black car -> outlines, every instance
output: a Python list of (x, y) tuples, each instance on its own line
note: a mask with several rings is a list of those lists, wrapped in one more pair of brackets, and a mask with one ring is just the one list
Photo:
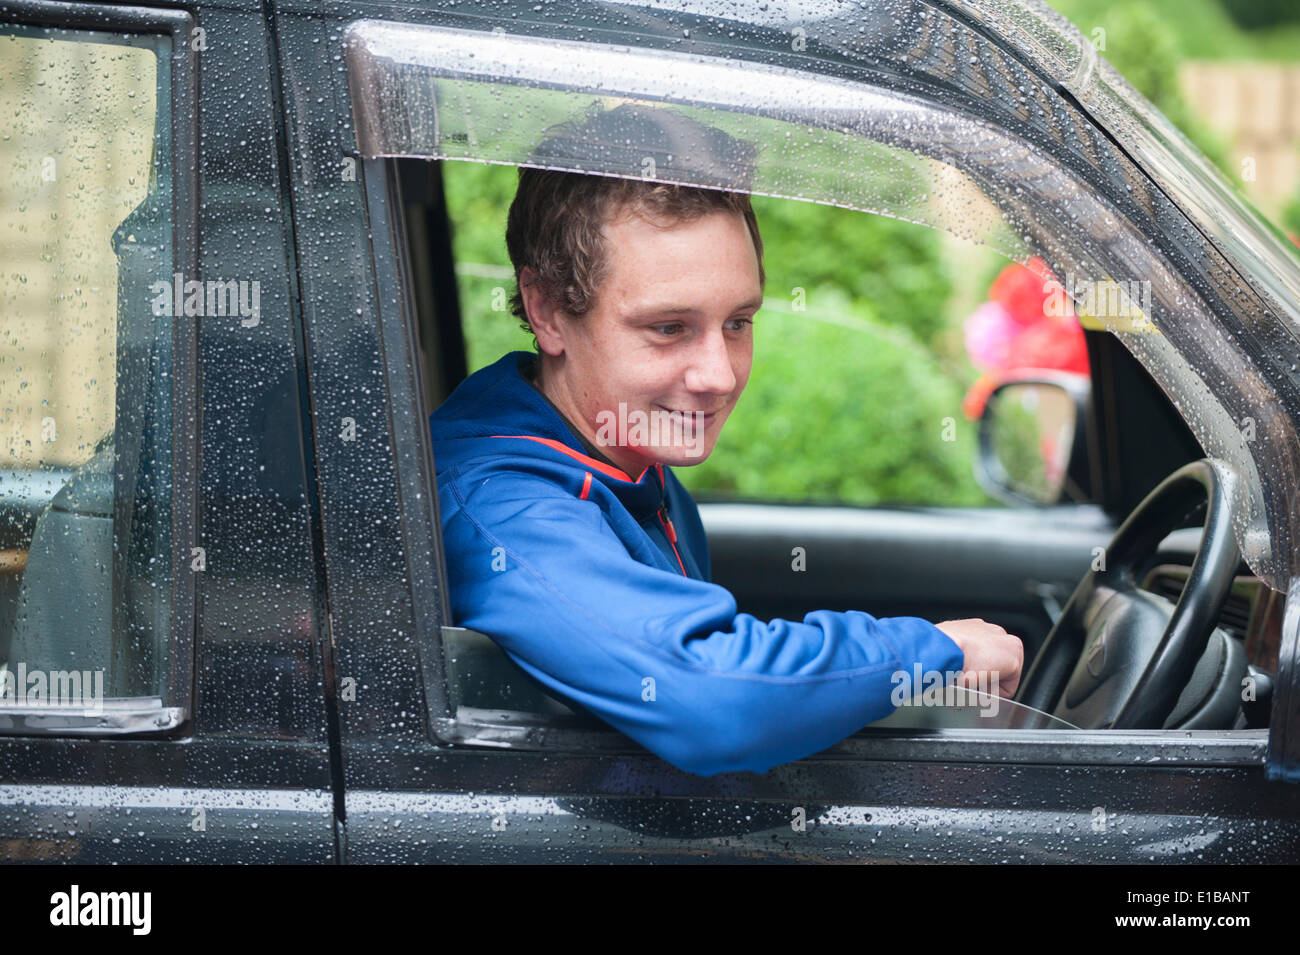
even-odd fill
[[(1029, 0), (722, 3), (199, 2), (183, 5), (6, 0), (0, 10), (0, 140), (6, 205), (0, 327), (0, 655), (0, 848), (13, 861), (120, 862), (733, 861), (1274, 862), (1300, 859), (1300, 258), (1060, 16)], [(449, 615), (428, 415), (469, 371), (446, 186), (454, 163), (537, 164), (532, 148), (556, 122), (624, 103), (676, 110), (752, 146), (752, 179), (728, 165), (702, 171), (630, 127), (612, 142), (572, 142), (560, 168), (732, 189), (892, 216), (985, 244), (1015, 260), (1037, 255), (1077, 290), (1142, 289), (1091, 311), (1087, 384), (1045, 376), (1006, 383), (985, 410), (982, 476), (1013, 504), (1002, 508), (884, 508), (739, 502), (703, 504), (715, 577), (754, 615), (798, 617), (813, 607), (995, 621), (1025, 640), (1027, 670), (1016, 701), (992, 724), (961, 707), (898, 713), (817, 755), (758, 774), (689, 775), (540, 691), (486, 636), (459, 629)], [(1046, 484), (1015, 470), (1014, 409), (1068, 396), (1068, 465)], [(789, 573), (794, 547), (816, 556), (818, 574)]]

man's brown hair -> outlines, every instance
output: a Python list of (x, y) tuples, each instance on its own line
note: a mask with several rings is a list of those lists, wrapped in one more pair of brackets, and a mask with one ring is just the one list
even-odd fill
[[(543, 295), (574, 317), (587, 314), (609, 270), (602, 227), (621, 214), (634, 213), (661, 224), (694, 220), (718, 211), (742, 216), (753, 242), (758, 260), (760, 285), (765, 285), (762, 242), (748, 193), (652, 181), (648, 178), (622, 178), (593, 174), (521, 167), (517, 191), (508, 214), (506, 239), (517, 282), (524, 266), (534, 269)], [(615, 149), (632, 153), (633, 168), (662, 168), (664, 177), (697, 176), (716, 176), (719, 163), (727, 164), (725, 175), (747, 181), (751, 166), (753, 149), (717, 130), (708, 129), (681, 115), (664, 110), (622, 106), (608, 113), (592, 114), (583, 127), (562, 126), (535, 151), (535, 159), (584, 166), (576, 159)], [(525, 330), (531, 330), (518, 283), (509, 305)], [(656, 143), (656, 148), (636, 150), (628, 144), (638, 140)], [(684, 167), (674, 156), (694, 156), (693, 167)], [(620, 134), (615, 140), (609, 135), (616, 127)]]

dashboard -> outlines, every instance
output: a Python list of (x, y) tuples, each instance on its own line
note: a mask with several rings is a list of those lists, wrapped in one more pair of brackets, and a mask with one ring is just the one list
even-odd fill
[[(1246, 654), (1250, 684), (1243, 683), (1242, 721), (1237, 728), (1259, 728), (1269, 725), (1272, 703), (1272, 688), (1277, 672), (1285, 595), (1270, 588), (1250, 572), (1243, 562), (1220, 611), (1217, 626), (1231, 636), (1241, 641)], [(1191, 537), (1193, 550), (1161, 548), (1154, 562), (1141, 576), (1143, 589), (1173, 602), (1179, 600), (1189, 576), (1197, 537)]]
[[(1218, 627), (1243, 641), (1249, 664), (1272, 675), (1276, 674), (1281, 638), (1282, 610), (1286, 596), (1269, 588), (1258, 578), (1252, 575), (1240, 575), (1235, 578), (1219, 614)], [(1161, 563), (1150, 569), (1143, 579), (1142, 588), (1176, 603), (1180, 597), (1190, 572), (1189, 564), (1181, 563)]]

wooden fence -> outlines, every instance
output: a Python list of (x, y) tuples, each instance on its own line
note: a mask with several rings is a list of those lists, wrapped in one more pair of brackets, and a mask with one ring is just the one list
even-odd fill
[(1242, 183), (1245, 194), (1267, 215), (1280, 223), (1282, 208), (1300, 192), (1300, 66), (1277, 64), (1249, 64), (1194, 61), (1183, 65), (1180, 77), (1181, 87), (1192, 109), (1228, 145), (1234, 173)]

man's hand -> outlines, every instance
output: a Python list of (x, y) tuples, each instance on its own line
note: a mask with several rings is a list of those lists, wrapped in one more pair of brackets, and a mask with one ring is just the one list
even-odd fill
[(1003, 627), (978, 619), (973, 618), (940, 622), (936, 626), (958, 645), (964, 655), (963, 670), (958, 683), (972, 689), (978, 688), (980, 675), (987, 673), (985, 686), (989, 686), (996, 682), (998, 695), (1008, 698), (1013, 696), (1019, 684), (1024, 654), (1022, 640), (1005, 632)]

